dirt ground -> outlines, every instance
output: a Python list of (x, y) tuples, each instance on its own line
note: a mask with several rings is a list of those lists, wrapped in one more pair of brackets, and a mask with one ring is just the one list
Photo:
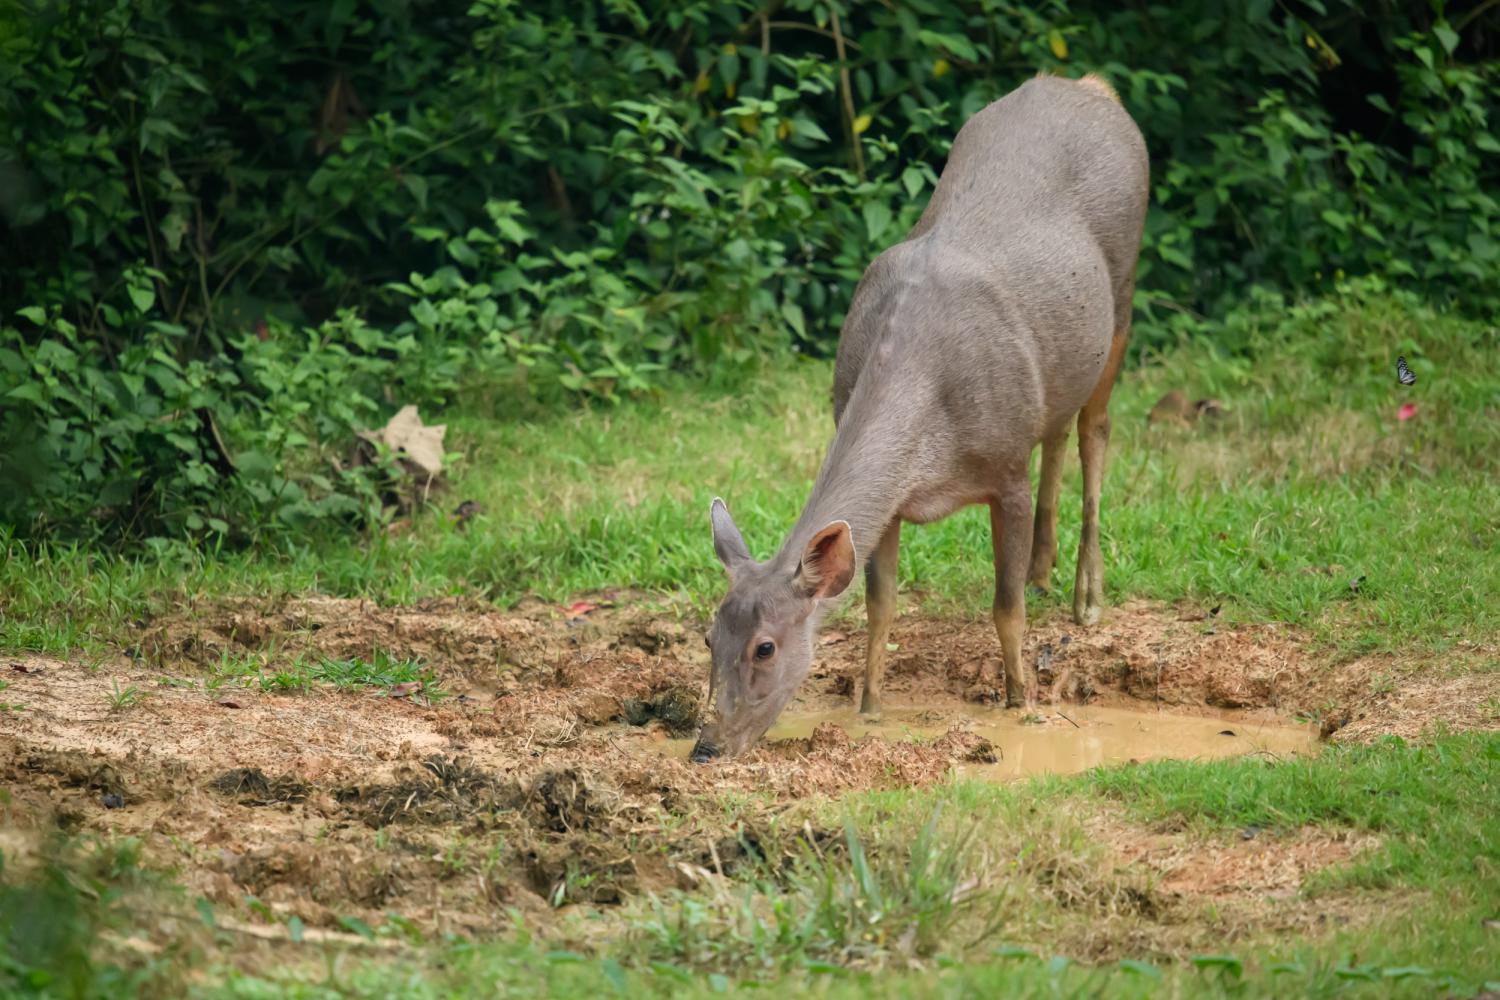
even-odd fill
[[(697, 767), (664, 749), (696, 732), (709, 662), (699, 631), (655, 615), (624, 594), (602, 594), (566, 608), (535, 604), (507, 612), (454, 600), (394, 608), (333, 598), (264, 600), (186, 609), (140, 627), (129, 649), (96, 665), (34, 656), (0, 658), (12, 711), (0, 712), (0, 845), (13, 858), (54, 830), (141, 837), (149, 860), (175, 870), (191, 891), (232, 907), (251, 895), (282, 917), (298, 915), (309, 928), (336, 928), (341, 915), (374, 921), (393, 910), (428, 930), (478, 933), (507, 927), (512, 909), (543, 926), (559, 904), (609, 905), (749, 864), (781, 864), (804, 843), (838, 839), (814, 823), (818, 798), (854, 790), (925, 785), (1004, 751), (973, 731), (963, 694), (999, 650), (990, 625), (909, 616), (898, 621), (887, 685), (887, 704), (922, 706), (939, 735), (929, 739), (852, 738), (835, 725), (820, 726), (808, 738), (770, 741), (742, 759)], [(1101, 625), (1083, 630), (1062, 619), (1036, 624), (1026, 642), (1048, 701), (1032, 723), (1066, 728), (1070, 705), (1092, 703), (1221, 717), (1226, 724), (1299, 720), (1326, 738), (1363, 741), (1388, 732), (1411, 737), (1438, 720), (1454, 728), (1494, 728), (1500, 673), (1460, 674), (1384, 656), (1332, 665), (1295, 632), (1278, 626), (1230, 627), (1194, 611), (1138, 603), (1111, 610)], [(1307, 875), (1366, 846), (1320, 833), (1196, 850), (1170, 835), (1113, 824), (1099, 835), (1168, 895), (1215, 897), (1225, 891), (1292, 894)], [(205, 683), (223, 655), (368, 657), (374, 648), (425, 662), (438, 676), (443, 698), (368, 689), (265, 693), (255, 685)], [(858, 694), (864, 634), (828, 627), (814, 669), (790, 711), (847, 710)], [(142, 695), (132, 706), (112, 707), (110, 694), (133, 687)]]

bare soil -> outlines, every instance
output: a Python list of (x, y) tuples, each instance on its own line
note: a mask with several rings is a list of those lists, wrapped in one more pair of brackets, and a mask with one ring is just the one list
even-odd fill
[[(999, 650), (990, 624), (912, 617), (898, 621), (886, 703), (926, 708), (949, 731), (931, 740), (853, 739), (836, 726), (820, 726), (806, 739), (771, 741), (743, 758), (703, 768), (661, 751), (666, 742), (692, 735), (698, 724), (709, 661), (698, 630), (653, 614), (624, 594), (605, 594), (568, 609), (536, 604), (508, 612), (456, 600), (393, 608), (334, 598), (254, 600), (187, 609), (143, 626), (123, 654), (95, 665), (34, 656), (0, 658), (12, 711), (0, 712), (0, 842), (10, 856), (55, 830), (141, 837), (150, 860), (177, 871), (190, 890), (231, 906), (252, 895), (276, 912), (333, 932), (341, 915), (374, 921), (389, 910), (436, 931), (483, 932), (509, 925), (511, 908), (544, 928), (558, 904), (612, 905), (644, 891), (697, 884), (706, 872), (784, 863), (807, 843), (837, 843), (838, 834), (818, 826), (818, 798), (854, 790), (918, 786), (942, 780), (957, 765), (992, 759), (997, 749), (966, 725), (963, 695)], [(1308, 720), (1334, 739), (1367, 739), (1386, 732), (1412, 736), (1436, 721), (1457, 728), (1495, 728), (1500, 672), (1462, 674), (1389, 657), (1331, 664), (1293, 630), (1275, 626), (1230, 628), (1192, 611), (1137, 603), (1115, 609), (1094, 629), (1055, 619), (1034, 625), (1026, 642), (1048, 702), (1040, 724), (1063, 726), (1068, 703), (1131, 705), (1245, 721)], [(1313, 871), (1351, 856), (1362, 845), (1303, 838), (1268, 851), (1264, 838), (1203, 852), (1163, 834), (1131, 840), (1117, 828), (1106, 836), (1126, 864), (1152, 873), (1163, 893), (1214, 898), (1228, 885), (1291, 892)], [(255, 685), (208, 683), (223, 655), (368, 657), (373, 649), (420, 659), (437, 673), (445, 698), (321, 687), (299, 694), (264, 693)], [(865, 635), (830, 627), (792, 712), (848, 709), (858, 694)], [(112, 709), (111, 693), (134, 688), (136, 703)]]

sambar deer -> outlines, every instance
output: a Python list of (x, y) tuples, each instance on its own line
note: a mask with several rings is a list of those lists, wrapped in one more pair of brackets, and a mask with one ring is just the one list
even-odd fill
[[(859, 281), (841, 333), (833, 384), (835, 434), (804, 510), (777, 554), (756, 563), (722, 500), (710, 508), (714, 548), (731, 581), (712, 626), (710, 696), (718, 716), (703, 728), (691, 755), (696, 762), (744, 752), (770, 728), (810, 669), (820, 610), (849, 586), (863, 558), (867, 583), (868, 649), (861, 712), (878, 715), (897, 588), (897, 560), (901, 522), (930, 523), (971, 504), (989, 504), (996, 580), (992, 615), (1002, 651), (1007, 706), (1031, 704), (1036, 684), (1021, 658), (1027, 581), (1046, 589), (1056, 560), (1056, 516), (1064, 448), (1076, 414), (1083, 476), (1082, 526), (1072, 609), (1077, 623), (1097, 623), (1103, 601), (1098, 509), (1110, 423), (1107, 406), (1129, 333), (1136, 266), (1148, 197), (1148, 157), (1141, 133), (1108, 84), (1092, 74), (1076, 81), (1043, 75), (974, 114), (959, 132), (929, 205), (906, 239), (878, 255)], [(1031, 506), (1030, 455), (1040, 441), (1043, 458), (1034, 519)], [(986, 663), (979, 682), (994, 692), (994, 667)]]

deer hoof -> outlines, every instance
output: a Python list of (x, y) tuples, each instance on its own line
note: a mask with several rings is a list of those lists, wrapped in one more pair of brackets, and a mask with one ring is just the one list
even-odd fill
[(1101, 610), (1099, 606), (1094, 604), (1077, 604), (1074, 609), (1074, 619), (1076, 624), (1083, 626), (1093, 626), (1100, 620)]

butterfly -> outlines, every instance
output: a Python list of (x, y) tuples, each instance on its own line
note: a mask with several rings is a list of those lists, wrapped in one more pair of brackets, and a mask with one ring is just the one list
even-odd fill
[(1397, 366), (1398, 380), (1403, 385), (1409, 386), (1414, 384), (1416, 380), (1416, 376), (1408, 367), (1404, 356), (1398, 356)]

